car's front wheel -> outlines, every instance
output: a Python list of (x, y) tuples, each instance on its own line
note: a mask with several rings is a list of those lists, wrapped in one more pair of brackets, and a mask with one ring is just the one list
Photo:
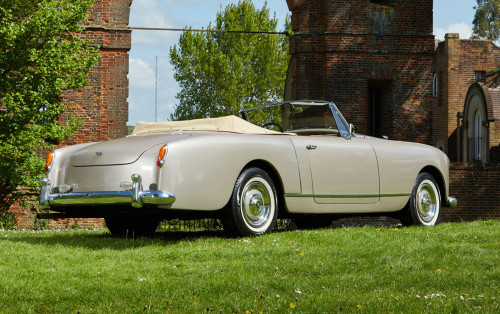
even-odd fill
[(153, 235), (157, 228), (161, 219), (159, 217), (152, 215), (140, 214), (142, 215), (126, 214), (116, 215), (105, 217), (106, 226), (111, 233), (111, 234), (115, 236), (131, 238), (145, 236), (149, 236)]
[(278, 207), (276, 189), (272, 180), (266, 172), (259, 168), (248, 168), (241, 173), (237, 180), (233, 191), (229, 210), (226, 217), (222, 221), (225, 230), (231, 233), (244, 236), (248, 236), (264, 234), (270, 232), (274, 227), (276, 223)]
[(438, 223), (441, 212), (441, 197), (439, 187), (433, 176), (424, 172), (418, 175), (409, 200), (406, 206), (401, 213), (401, 221), (403, 225), (412, 225), (433, 226)]

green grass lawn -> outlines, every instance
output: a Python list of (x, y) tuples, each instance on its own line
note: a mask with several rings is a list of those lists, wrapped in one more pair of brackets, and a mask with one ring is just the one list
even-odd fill
[(500, 220), (468, 223), (442, 224), (432, 228), (356, 227), (307, 231), (278, 232), (256, 238), (227, 238), (222, 232), (161, 232), (153, 238), (125, 239), (113, 238), (107, 231), (88, 231), (0, 232), (0, 313), (49, 312), (67, 313), (116, 312), (200, 313), (205, 312), (273, 313), (392, 312), (436, 313), (465, 312), (500, 313)]

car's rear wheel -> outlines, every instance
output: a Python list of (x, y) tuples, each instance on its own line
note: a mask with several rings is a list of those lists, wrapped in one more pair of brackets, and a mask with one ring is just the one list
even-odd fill
[(401, 221), (403, 225), (410, 225), (433, 226), (439, 222), (441, 211), (441, 197), (439, 187), (433, 176), (424, 172), (418, 175), (409, 200), (406, 206), (401, 213)]
[(266, 172), (259, 168), (248, 168), (241, 173), (237, 180), (233, 191), (229, 209), (226, 217), (222, 220), (224, 229), (230, 233), (244, 236), (248, 236), (264, 234), (272, 231), (276, 223), (278, 203), (275, 185), (270, 177)]
[(161, 219), (155, 215), (137, 214), (124, 214), (120, 215), (112, 216), (105, 217), (106, 226), (112, 235), (122, 237), (132, 238), (136, 237), (149, 236), (153, 235), (157, 228)]

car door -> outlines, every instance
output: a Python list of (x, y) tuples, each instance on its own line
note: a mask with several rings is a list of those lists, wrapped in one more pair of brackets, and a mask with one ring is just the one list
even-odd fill
[(312, 183), (313, 195), (316, 203), (325, 204), (362, 204), (375, 203), (379, 201), (379, 174), (376, 155), (371, 145), (365, 139), (353, 137), (349, 139), (336, 136), (301, 136), (292, 140), (297, 150), (306, 150), (308, 159)]

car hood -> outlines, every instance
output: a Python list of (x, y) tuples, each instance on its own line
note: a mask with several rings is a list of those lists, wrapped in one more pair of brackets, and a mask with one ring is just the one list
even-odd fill
[(70, 159), (70, 165), (77, 167), (94, 166), (117, 165), (129, 164), (134, 162), (147, 150), (153, 147), (190, 136), (192, 134), (156, 134), (158, 135), (140, 136), (131, 136), (124, 138), (103, 142), (93, 144), (80, 149), (73, 153)]

